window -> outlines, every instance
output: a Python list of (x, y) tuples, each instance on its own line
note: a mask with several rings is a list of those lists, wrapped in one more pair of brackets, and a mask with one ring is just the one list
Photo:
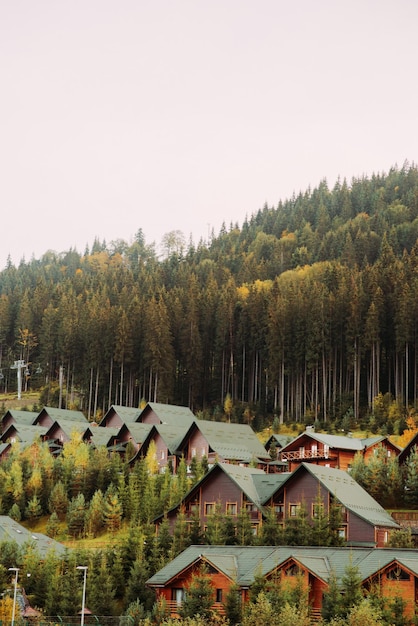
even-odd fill
[(229, 515), (237, 515), (237, 503), (229, 502), (227, 502), (226, 505), (226, 513)]
[(292, 564), (289, 568), (287, 568), (285, 572), (286, 576), (296, 576), (300, 574), (300, 569), (296, 564)]
[(171, 593), (171, 597), (172, 601), (176, 603), (178, 607), (179, 606), (181, 605), (184, 599), (184, 589), (182, 588), (172, 588)]
[(347, 538), (347, 528), (345, 527), (340, 527), (338, 530), (338, 536), (343, 539), (346, 540)]
[(388, 580), (407, 581), (411, 580), (409, 575), (406, 571), (399, 567), (395, 567), (387, 572), (386, 576)]
[(216, 600), (214, 600), (218, 603), (222, 603), (223, 599), (223, 590), (221, 589), (216, 589)]
[(213, 514), (215, 511), (215, 503), (213, 502), (208, 502), (206, 503), (205, 504), (205, 516)]
[(289, 516), (292, 517), (296, 517), (300, 508), (300, 504), (290, 504), (289, 507)]
[(321, 504), (317, 503), (313, 503), (312, 506), (312, 517), (315, 519), (319, 518), (323, 513), (324, 507), (322, 503)]
[(274, 504), (274, 510), (277, 516), (282, 517), (283, 517), (284, 513), (284, 504), (282, 503), (277, 503), (279, 504)]
[(324, 457), (327, 458), (328, 458), (329, 454), (329, 445), (325, 444), (324, 445)]
[(161, 454), (160, 456), (161, 460), (164, 460), (165, 456), (165, 454), (164, 450), (161, 450)]
[(194, 457), (196, 456), (196, 448), (193, 447), (191, 450), (191, 456)]
[(299, 449), (299, 456), (300, 458), (304, 458), (305, 456), (305, 450), (304, 446), (300, 446)]

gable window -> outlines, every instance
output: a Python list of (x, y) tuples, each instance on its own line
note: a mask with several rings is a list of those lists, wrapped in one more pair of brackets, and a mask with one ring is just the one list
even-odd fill
[(289, 516), (292, 517), (296, 517), (300, 509), (300, 504), (289, 504)]
[(221, 589), (216, 589), (216, 600), (214, 600), (218, 603), (222, 603), (223, 599), (223, 590)]
[(324, 445), (324, 457), (327, 458), (328, 458), (329, 454), (329, 445), (325, 444)]
[(300, 574), (301, 573), (300, 569), (296, 564), (292, 564), (289, 568), (287, 568), (285, 572), (286, 576), (296, 576)]
[(213, 502), (206, 502), (205, 505), (205, 516), (210, 515), (215, 513), (215, 503)]
[(196, 448), (193, 447), (191, 450), (191, 456), (194, 457), (196, 456)]
[(388, 580), (397, 581), (409, 581), (410, 579), (410, 575), (406, 571), (399, 567), (395, 567), (387, 572), (386, 576)]
[(237, 515), (237, 503), (235, 502), (227, 502), (226, 505), (226, 513), (229, 515)]
[(164, 460), (165, 456), (165, 454), (164, 450), (161, 450), (161, 454), (160, 456), (161, 460)]
[(299, 449), (299, 456), (300, 458), (304, 458), (305, 456), (305, 448), (304, 446), (300, 446)]

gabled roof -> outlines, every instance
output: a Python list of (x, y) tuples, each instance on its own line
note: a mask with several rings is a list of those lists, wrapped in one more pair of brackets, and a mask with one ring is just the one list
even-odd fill
[(148, 402), (139, 415), (138, 421), (142, 421), (143, 416), (152, 411), (157, 415), (161, 423), (164, 424), (190, 425), (195, 421), (195, 417), (191, 410), (187, 407), (153, 402)]
[[(295, 445), (298, 445), (299, 441), (307, 437), (315, 440), (332, 449), (339, 449), (350, 450), (355, 452), (363, 450), (388, 440), (387, 437), (379, 436), (365, 438), (361, 438), (346, 436), (317, 433), (313, 430), (306, 430), (283, 447), (281, 452), (285, 452), (294, 448)], [(391, 442), (391, 446), (399, 449), (396, 445)]]
[(214, 452), (224, 459), (251, 462), (252, 459), (268, 459), (269, 457), (263, 445), (253, 430), (249, 425), (211, 421), (207, 420), (196, 420), (195, 424), (207, 441), (212, 452)]
[[(243, 467), (238, 465), (226, 463), (215, 463), (209, 470), (188, 492), (179, 503), (170, 510), (169, 513), (178, 509), (182, 502), (189, 499), (194, 493), (200, 490), (201, 486), (212, 479), (217, 472), (223, 472), (235, 483), (245, 496), (247, 500), (253, 503), (257, 508), (261, 509), (264, 503), (277, 488), (278, 484), (282, 478), (280, 474), (266, 474), (264, 470), (250, 467)], [(164, 516), (160, 515), (155, 519), (157, 520)]]
[(93, 427), (89, 427), (86, 432), (91, 433), (90, 442), (95, 446), (93, 447), (105, 446), (107, 447), (110, 443), (118, 434), (120, 429), (117, 427), (100, 428), (97, 426)]
[(3, 422), (9, 416), (13, 419), (15, 423), (19, 424), (32, 425), (38, 414), (37, 412), (24, 411), (22, 410), (8, 409), (2, 418)]
[(119, 416), (123, 423), (127, 424), (129, 423), (136, 422), (141, 413), (141, 409), (133, 407), (128, 407), (120, 405), (112, 405), (108, 410), (101, 421), (99, 426), (105, 426), (108, 415), (113, 412)]
[(89, 423), (87, 419), (81, 411), (62, 409), (51, 407), (44, 407), (35, 419), (34, 423), (37, 423), (42, 415), (47, 414), (51, 418), (53, 422), (56, 421), (60, 422), (61, 420), (83, 422)]
[(226, 576), (232, 579), (241, 587), (250, 587), (258, 573), (264, 576), (272, 573), (287, 562), (293, 560), (308, 570), (316, 577), (327, 583), (330, 579), (331, 574), (335, 574), (340, 581), (344, 575), (348, 564), (358, 568), (363, 582), (393, 562), (399, 563), (415, 573), (418, 569), (418, 551), (405, 549), (375, 548), (324, 547), (262, 546), (217, 546), (199, 545), (188, 548), (150, 578), (146, 584), (153, 587), (161, 587), (167, 585), (192, 565), (201, 561), (210, 563)]
[(295, 478), (305, 471), (309, 473), (317, 479), (341, 504), (361, 518), (373, 525), (388, 528), (399, 528), (399, 526), (395, 521), (375, 499), (343, 470), (306, 463), (301, 463), (292, 474), (287, 475), (286, 482)]
[(5, 442), (13, 436), (15, 436), (18, 440), (18, 441), (31, 444), (38, 438), (39, 438), (46, 433), (47, 429), (46, 427), (13, 423), (7, 428), (1, 436), (0, 439)]
[(414, 447), (416, 445), (418, 449), (418, 431), (401, 451), (398, 457), (399, 463), (402, 464), (406, 462)]
[(42, 558), (45, 558), (48, 552), (53, 550), (58, 555), (64, 554), (67, 551), (64, 545), (40, 533), (30, 531), (25, 528), (8, 516), (0, 515), (0, 542), (5, 541), (15, 541), (20, 547), (27, 542), (33, 542)]
[(264, 445), (267, 451), (273, 445), (278, 448), (282, 448), (289, 443), (289, 442), (294, 440), (294, 437), (293, 437), (289, 435), (284, 435), (273, 433), (268, 439)]
[(119, 434), (126, 430), (131, 435), (133, 440), (138, 444), (142, 444), (150, 432), (153, 426), (152, 424), (135, 423), (131, 423), (127, 424), (123, 424), (118, 430)]
[(46, 428), (45, 436), (48, 437), (52, 430), (55, 430), (57, 427), (63, 431), (70, 439), (71, 433), (75, 431), (82, 434), (89, 428), (91, 432), (91, 429), (88, 420), (83, 421), (69, 420), (62, 418), (62, 419), (54, 421), (52, 425)]

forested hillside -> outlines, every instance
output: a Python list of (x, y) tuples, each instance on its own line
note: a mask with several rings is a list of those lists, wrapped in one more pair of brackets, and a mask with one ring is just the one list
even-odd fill
[(232, 398), (232, 419), (252, 421), (256, 428), (277, 414), (279, 420), (317, 420), (328, 423), (349, 416), (378, 426), (382, 397), (394, 399), (396, 420), (403, 416), (403, 407), (416, 405), (417, 376), (418, 276), (418, 167), (406, 164), (387, 173), (337, 183), (331, 190), (325, 182), (273, 207), (266, 206), (241, 224), (224, 228), (208, 242), (185, 245), (177, 232), (166, 235), (164, 255), (158, 256), (154, 245), (148, 245), (140, 227), (133, 241), (95, 242), (89, 251), (46, 252), (41, 259), (22, 260), (17, 268), (10, 263), (0, 274), (0, 308), (1, 376), (0, 389), (11, 390), (16, 387), (16, 371), (10, 368), (17, 358), (30, 364), (23, 383), (42, 390), (42, 404), (57, 404), (60, 387), (63, 407), (77, 404), (92, 418), (98, 418), (111, 404), (138, 405), (141, 399), (189, 406), (193, 411), (215, 419), (224, 413), (225, 398)]

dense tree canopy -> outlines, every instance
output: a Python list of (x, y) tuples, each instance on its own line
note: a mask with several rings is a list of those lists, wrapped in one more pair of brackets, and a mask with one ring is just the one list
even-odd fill
[(0, 320), (1, 388), (10, 390), (16, 387), (16, 371), (10, 368), (18, 358), (28, 364), (22, 381), (25, 387), (43, 389), (43, 404), (79, 405), (89, 417), (98, 419), (112, 403), (138, 406), (141, 399), (185, 405), (216, 418), (228, 397), (232, 402), (231, 420), (244, 420), (245, 411), (255, 417), (257, 423), (276, 414), (280, 420), (341, 420), (350, 409), (355, 420), (374, 415), (376, 396), (390, 394), (399, 406), (416, 405), (418, 343), (418, 169), (409, 163), (386, 173), (336, 183), (331, 190), (324, 179), (318, 187), (279, 203), (276, 208), (265, 206), (242, 224), (225, 227), (207, 243), (185, 245), (178, 232), (166, 235), (164, 257), (158, 258), (154, 246), (147, 246), (140, 229), (131, 244), (119, 241), (107, 245), (98, 241), (82, 255), (73, 249), (63, 253), (47, 252), (42, 258), (7, 266), (0, 274)]

